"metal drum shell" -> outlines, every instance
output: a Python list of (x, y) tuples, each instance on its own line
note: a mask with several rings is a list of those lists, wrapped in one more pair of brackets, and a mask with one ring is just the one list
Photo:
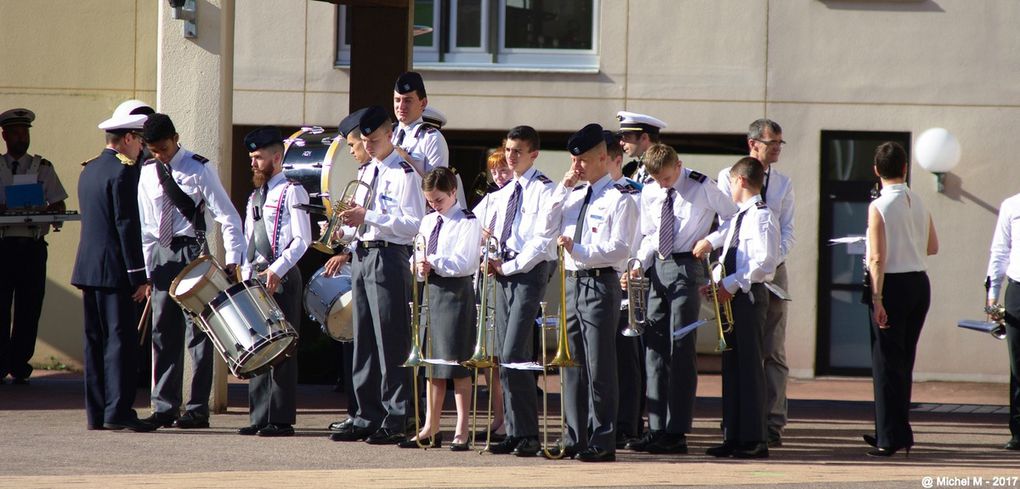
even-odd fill
[[(168, 291), (170, 296), (184, 308), (194, 315), (200, 315), (208, 303), (212, 302), (217, 295), (231, 286), (227, 273), (223, 269), (211, 256), (203, 255), (191, 261), (173, 280)], [(198, 276), (197, 283), (189, 289), (178, 292), (182, 282), (191, 277), (196, 276), (195, 272), (202, 272)]]
[(325, 272), (325, 267), (319, 269), (308, 282), (303, 297), (303, 306), (310, 317), (321, 325), (323, 332), (335, 340), (341, 342), (348, 342), (353, 341), (353, 322), (350, 302), (342, 300), (343, 296), (350, 293), (351, 287), (349, 264), (342, 269), (340, 274), (334, 277), (326, 277)]

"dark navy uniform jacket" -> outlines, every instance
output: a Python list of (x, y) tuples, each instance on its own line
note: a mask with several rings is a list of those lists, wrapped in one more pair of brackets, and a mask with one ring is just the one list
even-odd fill
[(70, 282), (77, 287), (134, 288), (146, 282), (137, 197), (139, 172), (131, 166), (124, 163), (113, 149), (107, 148), (96, 158), (86, 164), (79, 178), (78, 193), (82, 223), (78, 252)]

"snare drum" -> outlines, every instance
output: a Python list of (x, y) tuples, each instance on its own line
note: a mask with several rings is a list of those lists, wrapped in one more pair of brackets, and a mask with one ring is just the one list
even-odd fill
[(344, 185), (353, 178), (359, 165), (346, 149), (346, 140), (336, 132), (327, 132), (320, 127), (301, 128), (285, 141), (285, 152), (283, 160), (283, 173), (288, 180), (301, 184), (313, 200), (321, 198), (322, 205), (326, 208), (327, 215), (331, 215), (330, 195), (338, 196), (342, 194)]
[(353, 341), (353, 325), (352, 314), (350, 305), (352, 300), (350, 265), (345, 265), (337, 276), (331, 277), (325, 276), (325, 266), (317, 271), (310, 280), (305, 290), (303, 298), (304, 308), (311, 318), (320, 324), (324, 333), (336, 341), (345, 342)]
[(207, 304), (213, 301), (220, 292), (228, 289), (231, 285), (227, 274), (211, 256), (203, 255), (190, 262), (174, 279), (169, 288), (169, 295), (191, 314), (195, 316), (200, 316)]
[(247, 280), (231, 286), (216, 296), (205, 308), (199, 317), (212, 341), (225, 360), (232, 374), (239, 378), (244, 379), (259, 375), (280, 362), (297, 346), (298, 333), (285, 318), (282, 310), (258, 280)]

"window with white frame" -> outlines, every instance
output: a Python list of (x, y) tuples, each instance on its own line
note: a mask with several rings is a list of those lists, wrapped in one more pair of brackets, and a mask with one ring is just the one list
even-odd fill
[[(523, 68), (577, 70), (597, 69), (598, 0), (414, 0), (414, 22), (416, 26), (431, 27), (432, 32), (414, 37), (413, 61), (416, 67), (448, 67), (488, 69), (518, 69)], [(345, 66), (350, 64), (351, 20), (347, 7), (339, 6), (338, 17), (336, 66)]]

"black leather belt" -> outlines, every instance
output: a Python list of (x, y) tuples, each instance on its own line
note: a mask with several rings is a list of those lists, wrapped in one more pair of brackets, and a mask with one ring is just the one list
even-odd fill
[(604, 267), (602, 268), (579, 270), (566, 270), (566, 275), (572, 278), (591, 278), (598, 277), (603, 274), (616, 273), (615, 269), (611, 267)]
[(198, 242), (196, 238), (189, 236), (174, 236), (171, 241), (171, 245), (186, 245), (197, 244)]
[(516, 258), (519, 254), (520, 253), (510, 250), (503, 250), (503, 251), (500, 255), (502, 261), (510, 261)]
[(661, 260), (666, 260), (667, 258), (676, 259), (693, 259), (695, 258), (692, 252), (685, 252), (673, 253), (667, 257), (668, 256), (663, 256), (656, 252), (656, 257)]
[(373, 240), (369, 241), (360, 241), (358, 245), (359, 247), (368, 249), (375, 248), (383, 248), (391, 246), (404, 246), (382, 240)]

